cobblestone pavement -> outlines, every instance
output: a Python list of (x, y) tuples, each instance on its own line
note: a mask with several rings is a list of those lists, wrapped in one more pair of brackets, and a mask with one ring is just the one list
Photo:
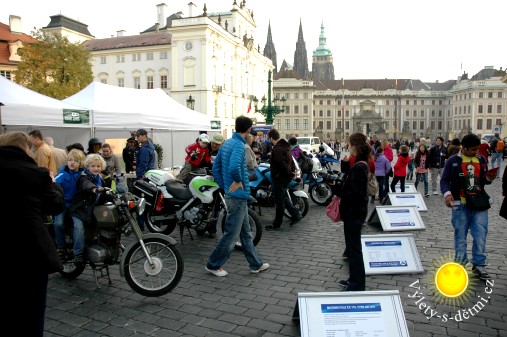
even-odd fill
[[(256, 249), (263, 260), (270, 263), (270, 269), (256, 275), (251, 274), (242, 252), (235, 251), (224, 268), (230, 273), (227, 277), (219, 278), (205, 272), (204, 265), (217, 240), (197, 236), (192, 242), (188, 235), (184, 236), (183, 243), (176, 237), (185, 262), (185, 270), (181, 282), (170, 294), (157, 298), (148, 298), (134, 293), (120, 276), (117, 266), (111, 268), (113, 285), (107, 285), (107, 279), (101, 279), (102, 288), (97, 289), (89, 267), (77, 280), (67, 281), (57, 274), (50, 275), (46, 315), (45, 336), (130, 336), (134, 335), (157, 336), (300, 336), (299, 325), (291, 319), (298, 292), (328, 292), (341, 290), (336, 281), (347, 278), (349, 265), (340, 257), (344, 249), (343, 227), (342, 223), (333, 223), (326, 217), (324, 208), (316, 205), (310, 199), (310, 209), (306, 217), (292, 228), (286, 220), (281, 231), (264, 233)], [(451, 212), (445, 206), (441, 195), (424, 198), (430, 211), (421, 213), (426, 230), (413, 233), (425, 272), (421, 274), (366, 276), (367, 290), (399, 290), (410, 335), (414, 337), (447, 336), (507, 336), (507, 313), (506, 220), (498, 216), (501, 200), (501, 178), (486, 188), (495, 201), (489, 212), (489, 233), (487, 247), (489, 262), (488, 269), (494, 280), (491, 294), (486, 294), (485, 283), (478, 281), (471, 292), (470, 300), (455, 308), (436, 304), (428, 289), (424, 289), (427, 299), (423, 300), (441, 313), (454, 317), (462, 309), (472, 308), (481, 297), (489, 297), (489, 302), (477, 313), (459, 322), (454, 319), (446, 322), (433, 318), (429, 320), (412, 297), (416, 289), (409, 286), (418, 279), (423, 282), (428, 274), (435, 270), (434, 262), (453, 254), (453, 236), (450, 222)], [(275, 210), (265, 208), (261, 219), (263, 226), (271, 223)], [(381, 234), (381, 227), (365, 225), (363, 234)], [(370, 212), (374, 205), (370, 204)]]

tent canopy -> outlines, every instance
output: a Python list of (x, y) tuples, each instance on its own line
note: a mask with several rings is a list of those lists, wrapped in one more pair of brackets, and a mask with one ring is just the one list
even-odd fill
[(93, 82), (84, 89), (63, 101), (64, 102), (91, 110), (91, 123), (95, 129), (121, 129), (134, 130), (140, 128), (170, 130), (210, 130), (211, 122), (206, 115), (190, 109), (178, 103), (159, 88), (155, 89), (138, 89), (118, 87), (97, 82)]
[(70, 124), (64, 123), (64, 110), (77, 111), (83, 109), (73, 105), (38, 93), (11, 81), (0, 75), (0, 101), (3, 105), (1, 108), (1, 121), (2, 125), (11, 126), (27, 125), (40, 126), (63, 127), (72, 127), (89, 128), (91, 125), (79, 124)]

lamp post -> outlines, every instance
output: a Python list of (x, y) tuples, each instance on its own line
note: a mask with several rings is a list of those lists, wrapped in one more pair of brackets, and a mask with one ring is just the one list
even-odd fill
[[(277, 102), (279, 99), (275, 97), (273, 100), (271, 99), (272, 93), (271, 84), (272, 82), (271, 77), (273, 71), (269, 70), (268, 75), (268, 95), (267, 101), (265, 96), (261, 100), (263, 104), (262, 108), (258, 109), (257, 104), (258, 104), (258, 100), (255, 96), (253, 100), (255, 107), (255, 111), (260, 113), (265, 116), (267, 125), (272, 125), (274, 117), (278, 114), (284, 111), (283, 105), (286, 100), (283, 96), (280, 101), (282, 102), (282, 107), (277, 106)], [(266, 106), (266, 101), (268, 102)]]
[(186, 101), (187, 105), (187, 107), (190, 109), (194, 110), (195, 104), (195, 100), (191, 95), (191, 93)]

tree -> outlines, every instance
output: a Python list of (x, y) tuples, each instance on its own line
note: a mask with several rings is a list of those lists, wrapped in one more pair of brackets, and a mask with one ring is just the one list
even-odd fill
[(57, 34), (48, 34), (39, 30), (31, 33), (38, 41), (32, 44), (28, 44), (18, 51), (22, 59), (14, 73), (16, 82), (25, 86), (30, 89), (42, 94), (58, 99), (64, 99), (80, 91), (94, 80), (90, 62), (90, 52), (81, 47), (80, 44), (71, 43), (67, 38)]

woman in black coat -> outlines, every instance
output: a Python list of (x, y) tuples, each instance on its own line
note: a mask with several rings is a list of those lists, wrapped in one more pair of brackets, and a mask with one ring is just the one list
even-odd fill
[[(56, 215), (62, 213), (65, 207), (62, 188), (54, 180), (48, 169), (38, 167), (32, 156), (30, 136), (23, 132), (11, 132), (0, 136), (0, 174), (2, 178), (2, 193), (0, 193), (0, 211), (3, 219), (2, 234), (3, 239), (0, 245), (0, 253), (2, 257), (2, 278), (6, 284), (2, 303), (5, 309), (0, 324), (5, 328), (24, 336), (43, 336), (48, 278), (48, 274), (56, 272), (63, 268), (57, 254), (56, 247), (43, 220), (46, 215)], [(22, 324), (16, 324), (21, 318)], [(6, 223), (6, 218), (13, 219)]]
[[(341, 166), (347, 168), (343, 171), (346, 175), (345, 181), (339, 195), (341, 197), (340, 210), (340, 214), (344, 223), (345, 249), (349, 262), (349, 279), (339, 281), (339, 285), (345, 288), (346, 291), (365, 291), (365, 272), (363, 260), (361, 241), (361, 230), (367, 216), (368, 208), (368, 198), (367, 189), (369, 169), (368, 161), (371, 155), (371, 146), (367, 143), (367, 139), (365, 135), (361, 133), (354, 133), (349, 137), (350, 151), (350, 155), (355, 157), (355, 163), (349, 169), (347, 165)], [(343, 158), (342, 161), (348, 161), (348, 158)]]

